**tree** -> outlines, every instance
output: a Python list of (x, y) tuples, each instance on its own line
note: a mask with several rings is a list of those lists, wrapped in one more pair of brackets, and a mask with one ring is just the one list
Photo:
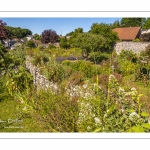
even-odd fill
[(68, 49), (70, 46), (69, 40), (65, 37), (61, 38), (60, 39), (60, 46), (63, 48)]
[(56, 31), (50, 29), (48, 30), (44, 30), (42, 33), (42, 42), (45, 43), (51, 43), (49, 42), (53, 43), (57, 42), (58, 38), (58, 36), (56, 32)]
[(35, 33), (33, 37), (34, 37), (35, 40), (41, 40), (41, 36), (39, 34)]
[(108, 24), (103, 23), (97, 24), (99, 23), (94, 23), (93, 25), (92, 23), (91, 30), (88, 32), (90, 33), (102, 36), (104, 37), (106, 42), (105, 43), (104, 48), (103, 46), (103, 51), (111, 52), (112, 51), (117, 40), (119, 39), (117, 33), (113, 32), (111, 26)]
[(7, 29), (5, 27), (7, 24), (1, 20), (0, 21), (0, 40), (2, 40), (6, 38), (7, 38)]
[(75, 39), (74, 43), (76, 47), (78, 47), (82, 49), (82, 53), (84, 57), (88, 57), (89, 53), (92, 52), (96, 51), (100, 51), (104, 48), (105, 44), (106, 41), (105, 41), (104, 37), (100, 36), (102, 35), (97, 35), (90, 33), (80, 33)]
[[(69, 42), (71, 46), (74, 46), (74, 41), (77, 36), (81, 33), (83, 33), (83, 28), (78, 28), (76, 29), (72, 32), (69, 33), (71, 37), (70, 36)], [(68, 34), (67, 33), (67, 35), (68, 35)]]
[(13, 38), (14, 37), (19, 38), (23, 38), (27, 36), (28, 35), (32, 35), (32, 32), (28, 29), (26, 29), (18, 27), (16, 28), (17, 27), (6, 26), (5, 28), (7, 29), (8, 33), (8, 38)]
[(142, 27), (145, 22), (146, 18), (122, 18), (121, 22), (120, 22), (122, 27), (131, 27), (129, 26), (133, 27), (137, 27), (141, 26)]
[(112, 29), (120, 27), (120, 23), (117, 19), (113, 24), (110, 24), (110, 25)]
[(150, 18), (147, 18), (147, 19), (142, 27), (142, 29), (150, 29)]

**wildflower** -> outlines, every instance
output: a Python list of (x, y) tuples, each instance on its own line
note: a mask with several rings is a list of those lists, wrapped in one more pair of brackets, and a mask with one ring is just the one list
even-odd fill
[(132, 86), (131, 91), (135, 91), (137, 90), (133, 87)]
[(111, 81), (115, 79), (115, 76), (111, 74), (110, 73), (109, 80), (110, 81)]
[(91, 127), (89, 125), (87, 128), (87, 131), (91, 130)]
[(119, 87), (119, 90), (118, 91), (120, 95), (124, 94), (125, 92), (123, 88)]
[(140, 117), (136, 112), (132, 112), (129, 116), (129, 117), (132, 121), (134, 118), (139, 118)]
[(150, 124), (150, 116), (148, 119), (148, 123)]
[(96, 124), (97, 124), (101, 123), (99, 118), (97, 117), (95, 117), (94, 120)]
[(85, 85), (84, 83), (83, 88), (86, 89), (88, 85), (86, 83)]

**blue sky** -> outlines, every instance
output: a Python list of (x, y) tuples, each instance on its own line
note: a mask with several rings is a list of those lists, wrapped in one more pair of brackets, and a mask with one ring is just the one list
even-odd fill
[(112, 23), (117, 20), (121, 21), (121, 18), (115, 18), (111, 17), (113, 18), (0, 18), (0, 20), (2, 20), (7, 23), (8, 27), (9, 26), (17, 27), (26, 28), (32, 31), (33, 34), (37, 33), (40, 34), (45, 30), (47, 29), (51, 29), (56, 31), (59, 36), (62, 32), (62, 35), (65, 35), (70, 32), (79, 27), (83, 28), (84, 32), (85, 32), (89, 31), (92, 24), (97, 22), (98, 23)]

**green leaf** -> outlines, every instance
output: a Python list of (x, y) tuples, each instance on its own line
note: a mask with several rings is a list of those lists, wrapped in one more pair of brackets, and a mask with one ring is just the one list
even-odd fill
[(94, 130), (94, 132), (100, 132), (101, 130), (101, 128), (97, 128), (99, 129)]
[(148, 123), (144, 123), (141, 125), (145, 128), (150, 129), (150, 124)]
[(131, 128), (131, 132), (144, 132), (143, 126), (142, 128), (140, 125), (136, 125), (138, 126), (134, 126)]
[(145, 112), (143, 112), (142, 111), (141, 116), (146, 117), (150, 116)]

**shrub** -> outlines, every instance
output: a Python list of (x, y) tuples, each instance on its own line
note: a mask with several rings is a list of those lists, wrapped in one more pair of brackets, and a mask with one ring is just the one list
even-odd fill
[(69, 60), (64, 60), (63, 62), (62, 60), (62, 65), (66, 65), (67, 66), (71, 65), (71, 61)]
[(105, 60), (109, 59), (109, 55), (107, 53), (93, 52), (94, 53), (90, 53), (90, 58), (88, 58), (92, 61), (96, 63), (99, 63), (103, 61), (104, 60)]
[(51, 49), (55, 49), (56, 48), (53, 44), (49, 44), (48, 48)]
[(134, 42), (140, 42), (140, 39), (136, 38), (136, 39), (132, 41)]
[(80, 71), (84, 73), (87, 78), (90, 78), (97, 74), (100, 74), (100, 70), (99, 66), (97, 66), (90, 62), (82, 60), (80, 60), (78, 61), (73, 62), (72, 61), (71, 66), (74, 72), (76, 71)]
[(35, 48), (36, 47), (34, 42), (31, 40), (30, 40), (26, 42), (26, 46), (30, 48)]
[(62, 81), (65, 77), (65, 71), (61, 64), (50, 64), (49, 67), (48, 72), (48, 76), (49, 80), (53, 81), (54, 82), (62, 82)]
[(140, 53), (142, 56), (150, 56), (150, 43), (146, 48), (145, 50)]
[(119, 56), (120, 59), (123, 60), (121, 59), (125, 60), (126, 59), (130, 61), (135, 63), (136, 61), (137, 63), (138, 58), (136, 53), (132, 53), (134, 52), (131, 50), (122, 50)]
[(70, 76), (69, 80), (69, 84), (72, 85), (79, 85), (80, 83), (84, 81), (85, 77), (83, 72), (79, 71), (76, 72)]

